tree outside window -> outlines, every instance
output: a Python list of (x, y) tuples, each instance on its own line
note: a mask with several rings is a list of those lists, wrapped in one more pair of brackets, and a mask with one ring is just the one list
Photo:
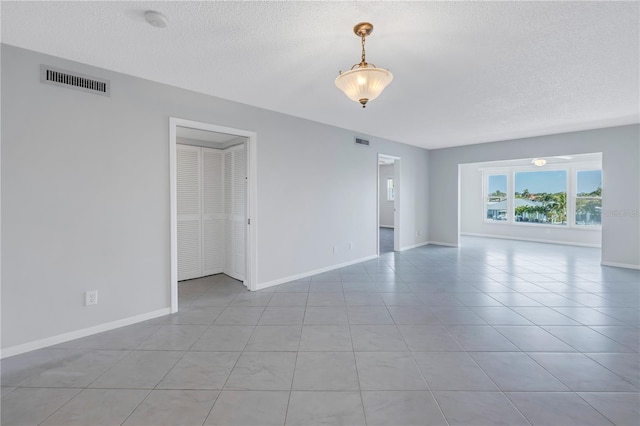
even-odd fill
[(602, 170), (582, 170), (577, 172), (577, 182), (575, 220), (575, 225), (601, 225), (602, 195)]
[(489, 175), (487, 179), (486, 210), (486, 219), (489, 221), (507, 221), (507, 174), (501, 174), (499, 175)]
[(567, 225), (567, 175), (565, 170), (557, 170), (553, 171), (515, 172), (514, 213), (515, 221), (537, 224)]

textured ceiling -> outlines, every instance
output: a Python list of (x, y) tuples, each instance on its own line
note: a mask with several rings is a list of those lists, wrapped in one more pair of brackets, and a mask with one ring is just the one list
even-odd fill
[[(423, 147), (434, 148), (634, 123), (639, 122), (639, 2), (192, 2), (1, 2), (1, 42), (208, 94)], [(360, 44), (351, 27), (359, 21), (371, 21), (376, 28), (367, 41), (367, 60), (394, 73), (394, 82), (364, 110), (333, 86), (337, 72), (359, 62)], [(147, 25), (142, 14), (150, 8), (165, 13), (170, 23), (165, 29)]]

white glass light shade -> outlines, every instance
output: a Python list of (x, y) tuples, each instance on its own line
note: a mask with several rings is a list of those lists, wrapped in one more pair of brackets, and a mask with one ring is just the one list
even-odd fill
[(341, 90), (351, 99), (364, 105), (368, 102), (378, 97), (387, 85), (391, 83), (393, 76), (388, 70), (368, 66), (370, 67), (363, 67), (344, 72), (337, 77), (335, 81), (336, 86)]
[(541, 158), (538, 158), (533, 161), (533, 162), (536, 166), (540, 167), (544, 166), (547, 162), (546, 160)]

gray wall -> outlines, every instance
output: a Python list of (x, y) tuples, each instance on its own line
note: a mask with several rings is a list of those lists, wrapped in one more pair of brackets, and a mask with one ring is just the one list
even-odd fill
[(640, 267), (640, 221), (638, 214), (640, 207), (640, 125), (625, 126), (520, 139), (434, 150), (429, 151), (429, 180), (430, 204), (429, 241), (458, 245), (458, 165), (476, 162), (599, 152), (603, 152), (603, 185), (607, 190), (603, 193), (602, 242), (602, 263)]
[[(427, 239), (415, 237), (417, 229), (427, 230), (428, 196), (427, 188), (428, 154), (426, 150), (370, 136), (370, 148), (354, 144), (354, 132), (253, 107), (8, 46), (2, 44), (2, 348), (8, 348), (170, 307), (169, 160), (169, 116), (257, 132), (257, 280), (260, 284), (376, 255), (376, 204), (378, 151), (402, 157), (403, 206), (401, 246), (411, 246)], [(40, 63), (111, 80), (111, 94), (109, 98), (39, 83)], [(99, 305), (83, 307), (85, 290), (99, 290)]]
[(379, 193), (379, 225), (394, 228), (394, 201), (387, 201), (387, 178), (394, 178), (394, 164), (388, 165), (379, 165), (379, 186), (380, 184)]

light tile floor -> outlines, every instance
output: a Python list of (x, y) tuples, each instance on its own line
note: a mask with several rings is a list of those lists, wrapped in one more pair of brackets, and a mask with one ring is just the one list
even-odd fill
[(239, 283), (222, 275), (180, 283), (180, 313), (2, 360), (2, 425), (312, 425), (492, 425), (496, 424), (585, 425), (640, 425), (640, 272), (599, 266), (599, 250), (594, 249), (464, 237), (462, 249), (428, 246), (400, 253), (388, 253), (377, 259), (251, 294)]
[(379, 252), (384, 253), (393, 252), (394, 248), (394, 228), (379, 227)]

